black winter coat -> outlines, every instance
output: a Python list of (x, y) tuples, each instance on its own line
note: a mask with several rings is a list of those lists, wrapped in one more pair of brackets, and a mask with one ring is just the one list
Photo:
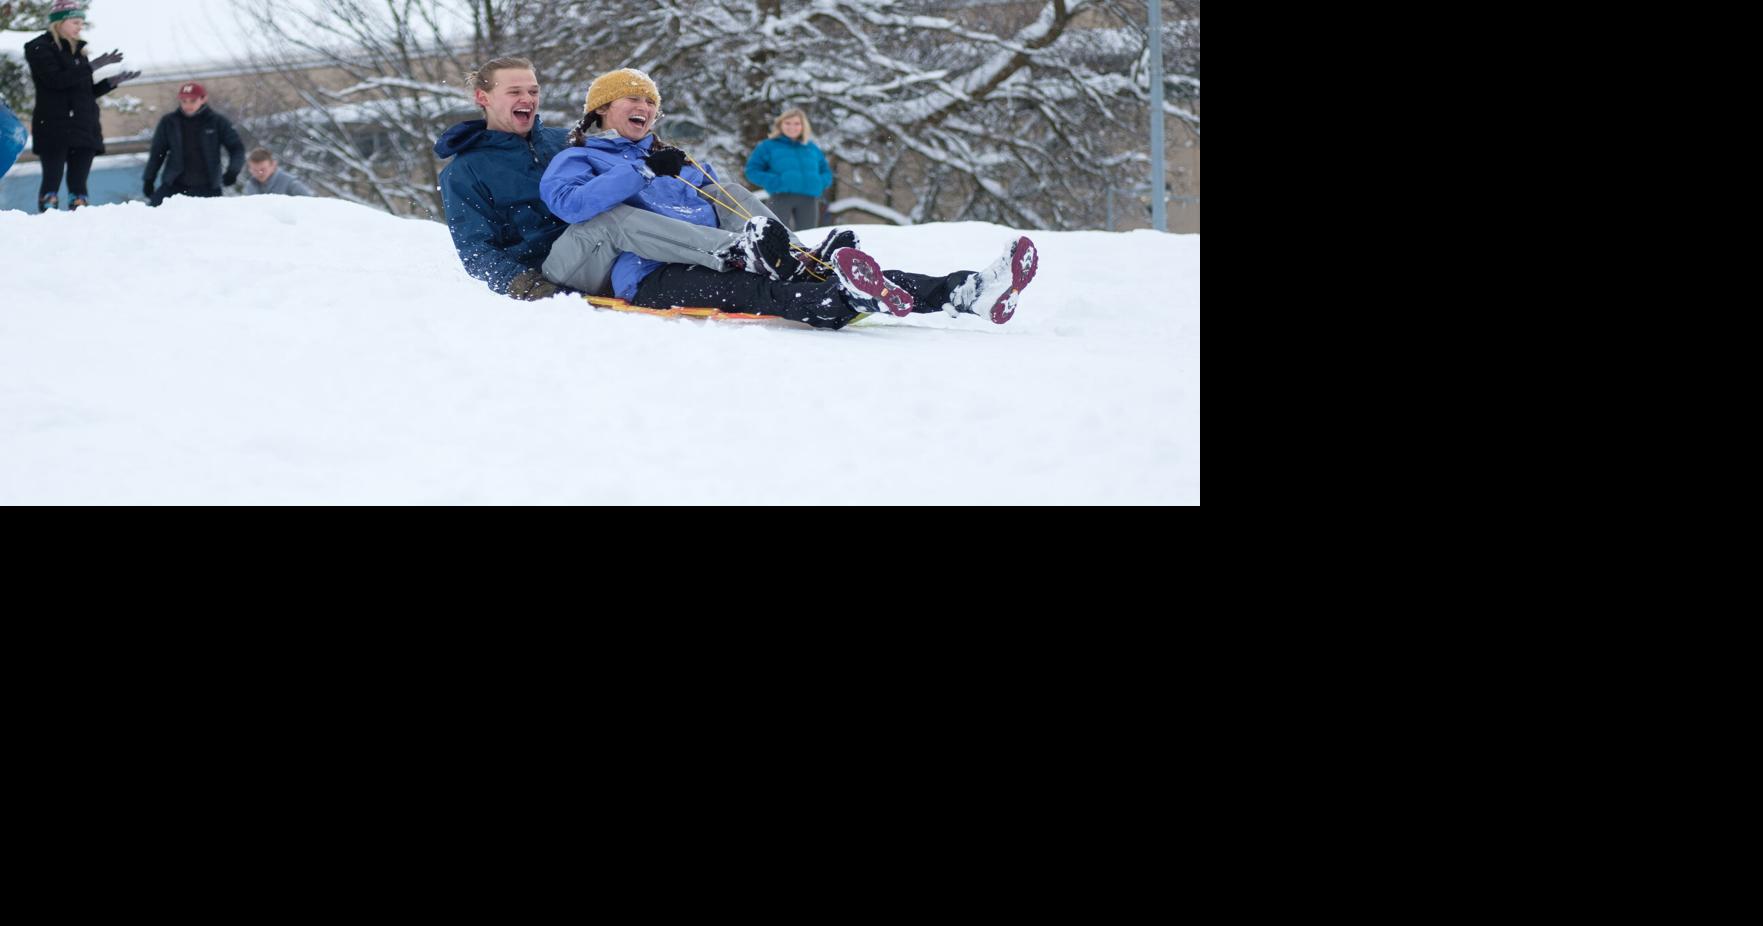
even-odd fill
[[(35, 88), (36, 102), (32, 124), (33, 152), (40, 156), (65, 154), (69, 149), (91, 149), (102, 155), (105, 151), (97, 98), (115, 89), (109, 79), (94, 83), (90, 61), (82, 54), (69, 54), (65, 46), (48, 32), (25, 44), (26, 59)], [(83, 51), (87, 43), (81, 40), (76, 46)]]
[[(205, 106), (194, 116), (185, 116), (181, 110), (164, 115), (157, 125), (151, 145), (144, 179), (161, 187), (169, 187), (183, 176), (188, 159), (195, 157), (204, 159), (210, 189), (217, 190), (235, 180), (243, 168), (246, 154), (240, 136), (226, 117), (214, 111), (211, 106)], [(193, 153), (185, 150), (183, 126), (186, 120), (193, 120), (198, 124), (204, 150)], [(224, 174), (220, 167), (220, 151), (224, 147), (228, 154), (228, 165)], [(160, 180), (160, 168), (164, 165), (164, 175)]]

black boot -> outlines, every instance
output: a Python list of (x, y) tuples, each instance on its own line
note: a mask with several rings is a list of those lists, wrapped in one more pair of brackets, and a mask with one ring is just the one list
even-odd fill
[(797, 273), (787, 279), (787, 282), (800, 282), (805, 280), (824, 281), (833, 275), (832, 256), (833, 252), (842, 248), (860, 248), (855, 231), (835, 229), (813, 252), (811, 257), (804, 257), (799, 260)]
[(774, 281), (789, 280), (792, 275), (800, 273), (800, 264), (793, 252), (787, 229), (780, 223), (764, 217), (754, 217), (747, 222), (739, 237), (732, 245), (715, 255), (723, 260), (726, 270), (740, 270), (765, 276)]

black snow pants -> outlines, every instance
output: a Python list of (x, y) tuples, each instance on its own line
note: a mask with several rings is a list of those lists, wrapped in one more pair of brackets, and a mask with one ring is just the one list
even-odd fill
[[(632, 303), (649, 308), (696, 307), (778, 316), (824, 328), (841, 328), (859, 315), (838, 281), (785, 283), (772, 281), (761, 275), (741, 272), (725, 273), (691, 265), (669, 264), (654, 271), (640, 284)], [(889, 270), (883, 275), (913, 296), (917, 313), (940, 311), (952, 290), (965, 282), (971, 271), (959, 271), (942, 278)]]

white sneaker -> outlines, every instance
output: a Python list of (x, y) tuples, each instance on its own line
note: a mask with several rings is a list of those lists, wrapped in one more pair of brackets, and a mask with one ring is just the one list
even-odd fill
[(1038, 250), (1028, 237), (1019, 237), (997, 261), (971, 276), (951, 294), (949, 302), (944, 305), (944, 311), (952, 316), (962, 313), (988, 315), (995, 324), (1004, 324), (1013, 317), (1021, 291), (1032, 281), (1038, 270)]

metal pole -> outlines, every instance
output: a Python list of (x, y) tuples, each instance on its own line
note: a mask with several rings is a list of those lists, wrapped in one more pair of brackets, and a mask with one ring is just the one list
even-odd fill
[(1164, 87), (1162, 49), (1162, 30), (1160, 0), (1148, 0), (1149, 14), (1150, 67), (1151, 101), (1150, 105), (1151, 191), (1152, 224), (1158, 232), (1168, 232), (1166, 205), (1164, 118)]

